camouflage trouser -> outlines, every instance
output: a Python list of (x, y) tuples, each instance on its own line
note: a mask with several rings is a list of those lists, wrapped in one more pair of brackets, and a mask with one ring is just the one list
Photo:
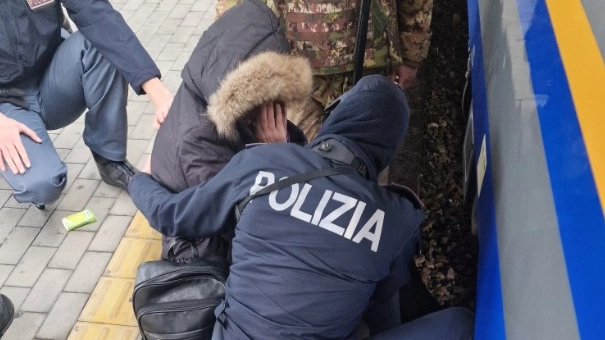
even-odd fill
[[(288, 107), (288, 119), (298, 126), (302, 130), (309, 141), (316, 137), (325, 118), (324, 109), (328, 104), (339, 97), (350, 88), (354, 74), (350, 73), (325, 76), (314, 76), (314, 83), (313, 94), (302, 107)], [(389, 181), (389, 166), (379, 173), (378, 179), (379, 185), (386, 185)]]
[[(288, 108), (288, 118), (302, 130), (309, 141), (310, 141), (316, 136), (323, 121), (326, 118), (323, 111), (326, 106), (338, 98), (351, 87), (353, 79), (353, 72), (347, 72), (343, 73), (330, 75), (314, 75), (313, 82), (314, 80), (312, 96), (302, 108)], [(380, 73), (376, 68), (364, 73), (366, 75)]]
[(302, 130), (308, 141), (310, 141), (315, 138), (323, 121), (323, 112), (324, 106), (314, 99), (310, 97), (306, 102), (299, 107), (288, 106), (287, 111), (288, 119)]
[(288, 108), (288, 119), (298, 126), (302, 130), (309, 141), (315, 138), (324, 119), (324, 108), (330, 103), (344, 93), (348, 89), (351, 75), (347, 74), (342, 74), (323, 76), (315, 75), (313, 79), (314, 82), (312, 94), (303, 107), (294, 107)]

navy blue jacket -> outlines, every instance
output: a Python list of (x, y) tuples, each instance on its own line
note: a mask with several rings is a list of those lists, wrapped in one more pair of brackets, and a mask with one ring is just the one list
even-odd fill
[(310, 170), (331, 167), (335, 164), (309, 148), (289, 143), (251, 147), (236, 154), (223, 170), (210, 181), (173, 195), (145, 174), (136, 174), (130, 182), (129, 191), (134, 202), (155, 229), (166, 235), (196, 238), (207, 237), (235, 229), (232, 250), (233, 262), (227, 284), (228, 288), (224, 305), (226, 339), (353, 339), (362, 315), (371, 299), (385, 300), (407, 280), (408, 264), (418, 243), (420, 223), (424, 216), (422, 210), (410, 199), (393, 193), (356, 173), (317, 179), (253, 199), (245, 208), (237, 224), (234, 215), (234, 206), (251, 193), (277, 179), (296, 175)]
[(153, 77), (160, 77), (160, 71), (127, 24), (119, 12), (115, 10), (107, 0), (58, 0), (35, 10), (31, 9), (25, 0), (3, 0), (0, 9), (0, 87), (14, 85), (27, 79), (41, 75), (50, 62), (56, 50), (62, 41), (60, 31), (64, 16), (60, 4), (64, 5), (78, 29), (119, 71), (127, 80), (138, 94), (143, 93), (142, 84)]

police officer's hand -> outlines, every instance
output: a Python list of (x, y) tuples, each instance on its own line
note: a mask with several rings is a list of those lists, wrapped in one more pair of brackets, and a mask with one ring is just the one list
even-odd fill
[(149, 97), (151, 101), (154, 106), (155, 112), (153, 127), (157, 130), (164, 121), (168, 113), (171, 106), (173, 100), (173, 96), (170, 92), (158, 78), (153, 78), (143, 83), (143, 88)]
[(41, 140), (35, 132), (23, 124), (0, 113), (0, 168), (2, 171), (6, 171), (6, 164), (14, 174), (23, 174), (31, 165), (29, 158), (21, 140), (21, 133), (27, 136), (37, 143), (41, 143)]
[(417, 72), (417, 68), (406, 65), (401, 65), (393, 70), (389, 76), (390, 80), (398, 84), (402, 89), (406, 89), (410, 87), (413, 83), (416, 77)]
[(254, 125), (255, 135), (259, 142), (268, 143), (280, 143), (287, 142), (287, 114), (285, 106), (278, 102), (269, 102), (262, 105), (258, 111)]

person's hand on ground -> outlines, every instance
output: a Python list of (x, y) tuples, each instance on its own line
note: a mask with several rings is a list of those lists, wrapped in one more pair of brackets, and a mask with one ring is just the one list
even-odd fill
[(170, 92), (158, 78), (152, 78), (143, 84), (143, 88), (147, 94), (150, 98), (155, 110), (155, 115), (153, 125), (153, 127), (157, 130), (164, 121), (168, 113), (173, 100), (173, 96)]
[(417, 72), (417, 68), (406, 65), (401, 65), (394, 69), (389, 76), (390, 80), (398, 84), (402, 89), (406, 89), (410, 87), (413, 83), (416, 77)]
[(277, 102), (269, 102), (262, 105), (258, 111), (254, 127), (255, 134), (259, 142), (268, 143), (282, 143), (287, 142), (287, 112), (285, 106)]
[(26, 135), (34, 141), (38, 143), (42, 142), (38, 135), (32, 130), (25, 125), (0, 113), (0, 168), (2, 171), (6, 171), (6, 165), (15, 174), (23, 174), (31, 165), (29, 158), (21, 140), (21, 134)]

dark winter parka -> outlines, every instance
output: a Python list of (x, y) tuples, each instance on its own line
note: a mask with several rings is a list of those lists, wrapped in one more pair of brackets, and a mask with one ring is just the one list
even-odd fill
[(48, 4), (32, 10), (26, 0), (2, 0), (0, 7), (0, 87), (7, 87), (17, 85), (21, 82), (42, 75), (62, 41), (61, 30), (64, 18), (61, 6), (62, 3), (78, 29), (127, 80), (138, 94), (143, 93), (142, 84), (151, 78), (160, 77), (160, 71), (127, 24), (119, 12), (115, 10), (107, 0), (50, 0)]
[[(232, 245), (232, 259), (225, 300), (215, 313), (224, 328), (224, 339), (353, 339), (363, 313), (372, 299), (384, 301), (408, 278), (408, 265), (419, 240), (419, 225), (423, 218), (421, 207), (412, 196), (401, 196), (377, 185), (376, 174), (390, 162), (405, 133), (409, 115), (403, 92), (383, 76), (364, 77), (350, 92), (343, 96), (322, 127), (317, 138), (305, 147), (290, 143), (259, 145), (240, 151), (212, 180), (177, 194), (172, 194), (144, 173), (134, 175), (129, 186), (129, 192), (135, 204), (154, 227), (163, 234), (190, 237), (206, 237), (236, 229)], [(319, 178), (291, 186), (254, 199), (248, 203), (236, 223), (234, 207), (248, 195), (273, 182), (312, 170), (338, 166), (314, 150), (316, 146), (331, 139), (340, 142), (367, 166), (367, 178), (358, 173)]]
[[(269, 100), (277, 100), (289, 104), (302, 101), (310, 95), (312, 80), (311, 70), (306, 59), (288, 56), (289, 47), (278, 21), (272, 11), (260, 1), (253, 0), (234, 7), (205, 31), (182, 72), (183, 81), (176, 95), (166, 119), (159, 129), (151, 156), (152, 177), (173, 191), (178, 192), (212, 178), (245, 144), (257, 142), (255, 137), (243, 120), (251, 109)], [(302, 144), (306, 141), (301, 131), (289, 122), (288, 129), (290, 141)]]

